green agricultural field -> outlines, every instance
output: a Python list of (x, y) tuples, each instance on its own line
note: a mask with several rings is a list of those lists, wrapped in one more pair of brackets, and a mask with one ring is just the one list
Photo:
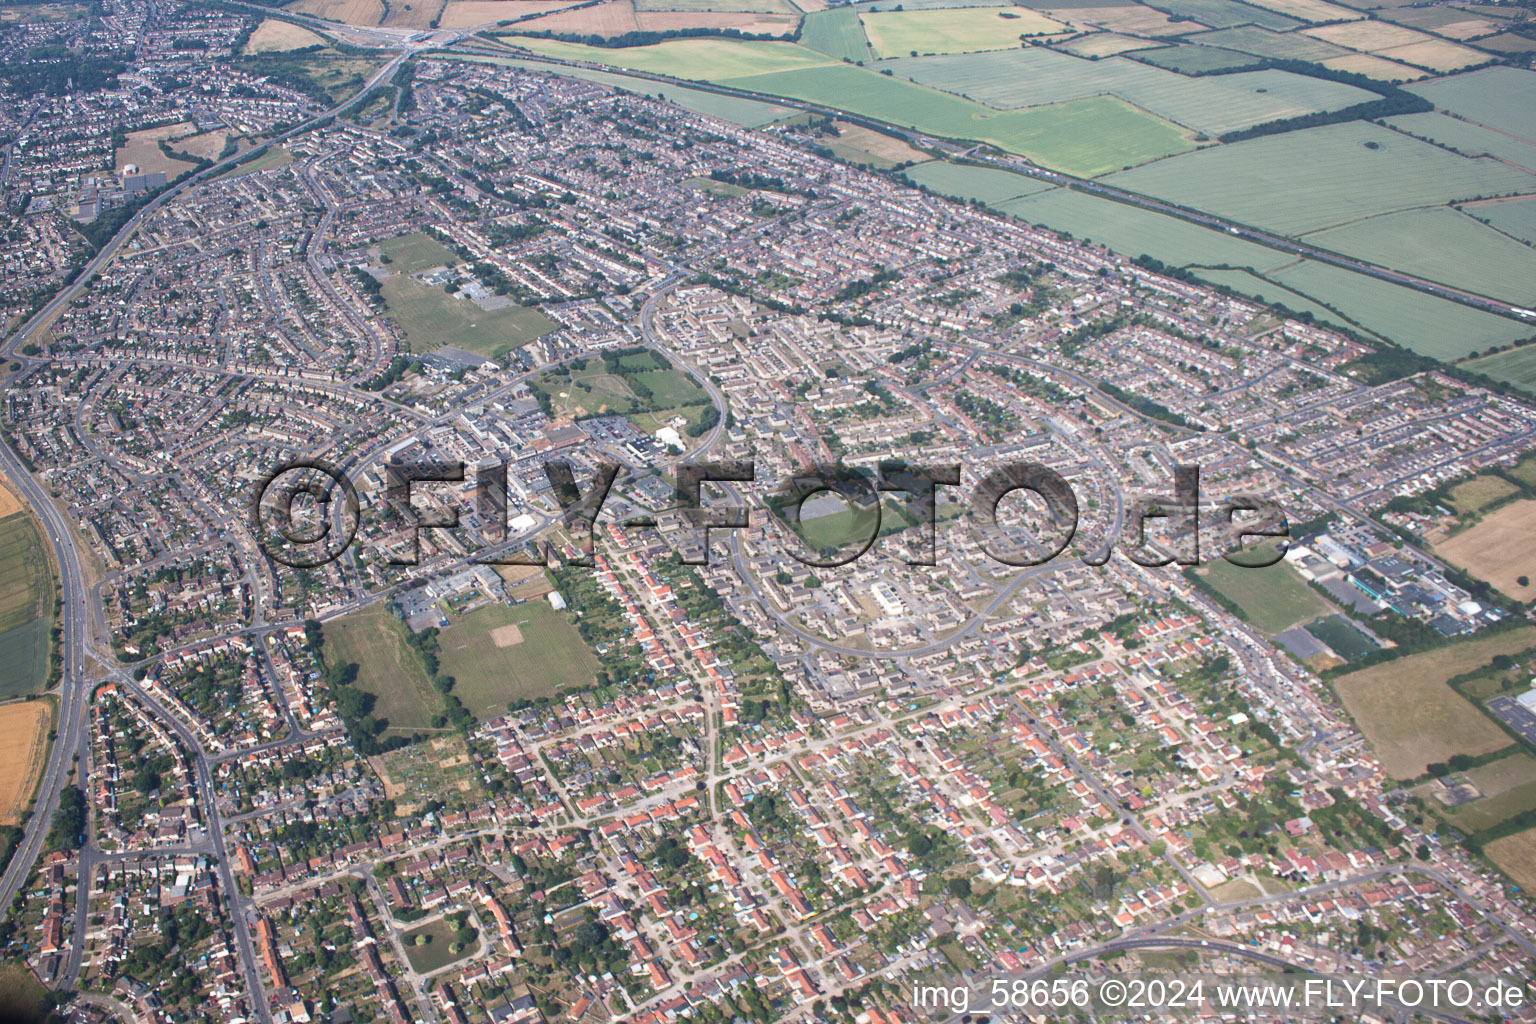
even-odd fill
[(1305, 240), (1317, 246), (1485, 296), (1527, 305), (1536, 300), (1536, 250), (1446, 206), (1385, 215), (1306, 235)]
[(897, 75), (1005, 110), (1109, 94), (1194, 131), (1214, 136), (1272, 121), (1376, 100), (1374, 93), (1346, 85), (1275, 70), (1193, 78), (1122, 57), (1088, 60), (1041, 47), (980, 54), (910, 58), (882, 64)]
[(1259, 60), (1251, 55), (1213, 46), (1189, 44), (1180, 44), (1135, 51), (1133, 55), (1136, 60), (1177, 72), (1194, 75), (1256, 66)]
[(490, 358), (498, 358), (556, 328), (556, 324), (537, 310), (514, 305), (494, 310), (484, 310), (467, 297), (451, 296), (439, 288), (429, 288), (400, 271), (382, 283), (382, 292), (389, 314), (402, 328), (413, 353), (429, 352), (446, 345), (453, 345)]
[(1507, 234), (1536, 247), (1536, 199), (1523, 199), (1463, 206), (1463, 212)]
[(1193, 148), (1195, 144), (1176, 126), (1114, 98), (1102, 96), (1022, 110), (998, 112), (982, 104), (849, 65), (838, 65), (728, 79), (726, 85), (823, 104), (940, 136), (988, 142), (1052, 168), (1088, 177)]
[(1354, 52), (1329, 42), (1298, 33), (1282, 33), (1255, 26), (1242, 26), (1189, 36), (1191, 44), (1242, 52), (1258, 56), (1319, 62), (1327, 59), (1346, 56)]
[(1452, 148), (1467, 156), (1491, 155), (1526, 168), (1536, 169), (1536, 144), (1520, 141), (1502, 132), (1486, 128), (1440, 113), (1419, 113), (1390, 118), (1386, 123), (1392, 127), (1429, 141)]
[(668, 40), (654, 45), (622, 48), (600, 48), (556, 40), (518, 37), (509, 41), (535, 52), (564, 59), (581, 60), (697, 81), (716, 81), (746, 76), (833, 64), (833, 58), (794, 43), (697, 38)]
[(1293, 236), (1376, 214), (1443, 204), (1456, 199), (1536, 191), (1536, 176), (1489, 159), (1469, 159), (1373, 124), (1356, 121), (1267, 136), (1190, 153), (1111, 176), (1112, 184)]
[(1253, 298), (1257, 301), (1282, 305), (1295, 312), (1310, 312), (1317, 320), (1347, 328), (1358, 327), (1339, 314), (1307, 297), (1286, 288), (1246, 270), (1192, 267), (1191, 272), (1200, 279), (1230, 288), (1236, 292)]
[(41, 688), (48, 675), (50, 636), (55, 597), (53, 573), (42, 535), (27, 512), (20, 510), (0, 520), (0, 698), (35, 692)]
[(1172, 15), (1194, 20), (1213, 28), (1222, 28), (1246, 24), (1252, 24), (1281, 31), (1301, 26), (1307, 23), (1270, 10), (1231, 0), (1153, 0), (1148, 5)]
[(941, 160), (932, 160), (906, 169), (902, 174), (908, 180), (944, 195), (963, 200), (977, 200), (992, 205), (1023, 195), (1039, 192), (1054, 187), (1044, 182), (1024, 175), (1001, 170), (953, 163)]
[(1327, 613), (1330, 607), (1284, 562), (1264, 568), (1242, 568), (1218, 557), (1196, 572), (1204, 581), (1241, 609), (1244, 618), (1266, 632), (1273, 634)]
[(1019, 47), (1020, 37), (1059, 33), (1066, 30), (1062, 24), (1040, 13), (1018, 8), (975, 7), (949, 10), (908, 10), (861, 14), (864, 31), (873, 50), (880, 57), (906, 56), (911, 53), (961, 53)]
[(376, 696), (373, 717), (388, 721), (392, 733), (408, 733), (429, 728), (434, 715), (439, 713), (441, 701), (426, 675), (419, 657), (406, 641), (408, 627), (383, 604), (377, 605), (326, 623), (324, 627), (325, 657), (328, 665), (358, 664), (358, 672), (355, 686)]
[(799, 42), (804, 46), (835, 58), (859, 61), (873, 59), (873, 54), (867, 44), (855, 8), (845, 6), (809, 13), (803, 18)]
[(1408, 90), (1429, 99), (1439, 108), (1497, 130), (1509, 133), (1527, 142), (1536, 143), (1536, 71), (1497, 67), (1408, 86)]
[(1445, 684), (1450, 677), (1486, 664), (1497, 654), (1515, 654), (1536, 642), (1536, 629), (1527, 627), (1490, 636), (1465, 640), (1340, 676), (1334, 682), (1335, 691), (1375, 748), (1387, 773), (1398, 780), (1422, 775), (1428, 763), (1447, 761), (1453, 754), (1481, 755), (1509, 746), (1510, 739), (1485, 713)]
[(1466, 369), (1512, 385), (1536, 396), (1536, 345), (1529, 345), (1471, 361), (1463, 365)]
[(1505, 344), (1528, 337), (1532, 331), (1529, 325), (1360, 274), (1308, 260), (1276, 271), (1266, 272), (1265, 276), (1334, 308), (1369, 331), (1429, 357), (1450, 361), (1493, 346)]
[(564, 616), (541, 598), (517, 605), (491, 604), (467, 614), (442, 631), (439, 636), (441, 671), (457, 680), (452, 693), (481, 721), (506, 713), (508, 702), (554, 696), (564, 690), (588, 688), (594, 681), (599, 662)]
[(1356, 660), (1379, 649), (1372, 641), (1340, 615), (1330, 615), (1319, 619), (1306, 627), (1307, 632), (1329, 647), (1347, 662)]

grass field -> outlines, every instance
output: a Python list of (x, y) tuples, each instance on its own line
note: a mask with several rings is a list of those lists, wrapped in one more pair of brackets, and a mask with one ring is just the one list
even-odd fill
[(1352, 272), (1309, 260), (1264, 275), (1336, 309), (1373, 332), (1430, 357), (1452, 361), (1495, 344), (1503, 344), (1528, 337), (1530, 330), (1515, 321)]
[(1186, 21), (1176, 20), (1160, 11), (1140, 4), (1122, 4), (1107, 6), (1096, 6), (1083, 12), (1073, 12), (1073, 25), (1087, 25), (1118, 33), (1146, 37), (1171, 36), (1181, 35), (1191, 30), (1192, 26)]
[(186, 152), (198, 157), (210, 160), (217, 160), (223, 151), (229, 136), (227, 131), (221, 129), (175, 140), (171, 145), (177, 152)]
[(1474, 514), (1503, 499), (1518, 492), (1516, 486), (1498, 476), (1481, 474), (1452, 486), (1449, 495), (1449, 502), (1459, 515)]
[(1295, 236), (1375, 214), (1439, 205), (1456, 199), (1536, 191), (1536, 176), (1491, 160), (1469, 159), (1372, 124), (1356, 121), (1268, 136), (1187, 154), (1113, 176), (1113, 184)]
[(0, 826), (18, 826), (30, 803), (39, 778), (45, 765), (54, 706), (51, 698), (0, 704)]
[(1257, 27), (1240, 26), (1191, 36), (1191, 41), (1199, 45), (1225, 48), (1259, 56), (1315, 61), (1348, 55), (1351, 51), (1344, 47), (1300, 33), (1280, 33)]
[(1229, 0), (1153, 0), (1156, 7), (1177, 16), (1194, 20), (1213, 28), (1218, 28), (1246, 24), (1252, 24), (1275, 30), (1286, 30), (1303, 25), (1302, 21), (1271, 10)]
[(556, 324), (536, 309), (514, 306), (490, 310), (482, 309), (468, 298), (449, 295), (440, 288), (428, 287), (407, 275), (411, 272), (402, 270), (382, 283), (382, 293), (389, 313), (404, 332), (412, 351), (420, 354), (451, 344), (494, 360), (554, 329)]
[(292, 163), (293, 155), (286, 147), (272, 146), (260, 156), (248, 162), (223, 173), (215, 181), (287, 166)]
[(1307, 626), (1307, 632), (1326, 645), (1347, 662), (1355, 660), (1377, 650), (1377, 646), (1341, 615), (1330, 615), (1319, 619)]
[(573, 9), (555, 12), (530, 20), (520, 22), (508, 31), (530, 30), (605, 36), (619, 35), (640, 29), (633, 6), (628, 0), (607, 0), (594, 6), (579, 6)]
[(1454, 39), (1471, 39), (1498, 31), (1502, 26), (1497, 19), (1478, 16), (1448, 5), (1431, 7), (1401, 7), (1392, 11), (1388, 20), (1408, 26), (1427, 30), (1444, 37)]
[(441, 703), (416, 654), (406, 643), (407, 627), (384, 604), (374, 606), (326, 623), (324, 629), (326, 659), (328, 664), (356, 663), (359, 667), (356, 685), (375, 696), (374, 717), (388, 721), (391, 732), (407, 733), (428, 728)]
[(954, 10), (924, 10), (869, 13), (861, 16), (865, 34), (876, 54), (881, 57), (905, 56), (911, 53), (961, 53), (1019, 47), (1020, 37), (1059, 33), (1067, 29), (1063, 24), (1042, 14), (1019, 8), (978, 7)]
[(1408, 87), (1410, 91), (1431, 100), (1437, 107), (1529, 142), (1536, 143), (1536, 72), (1512, 68), (1492, 68)]
[(419, 231), (384, 240), (378, 244), (379, 251), (389, 258), (388, 266), (391, 270), (409, 275), (437, 267), (452, 267), (460, 262), (452, 252), (430, 235)]
[(290, 8), (295, 12), (308, 14), (321, 18), (354, 25), (377, 26), (384, 18), (385, 8), (381, 0), (300, 0)]
[(1039, 192), (1052, 187), (1047, 183), (1022, 175), (996, 169), (949, 163), (941, 160), (933, 160), (907, 168), (902, 175), (913, 183), (925, 186), (940, 194), (964, 200), (977, 200), (992, 205), (1023, 195)]
[(1155, 47), (1157, 44), (1144, 39), (1107, 32), (1097, 32), (1058, 44), (1060, 49), (1080, 56), (1092, 58), (1111, 56), (1130, 51)]
[(787, 0), (633, 0), (636, 11), (751, 12), (781, 13), (790, 14), (798, 13), (798, 9)]
[(1191, 268), (1193, 274), (1202, 280), (1228, 287), (1241, 294), (1253, 297), (1257, 301), (1279, 304), (1297, 312), (1309, 312), (1320, 321), (1347, 328), (1353, 326), (1344, 318), (1330, 309), (1296, 292), (1292, 291), (1249, 271), (1228, 269), (1211, 269), (1196, 266)]
[(800, 41), (802, 45), (835, 58), (858, 61), (872, 59), (873, 55), (868, 47), (855, 8), (845, 6), (816, 12), (805, 16), (802, 23)]
[(1258, 6), (1309, 22), (1324, 22), (1348, 20), (1362, 17), (1361, 11), (1327, 2), (1327, 0), (1253, 0), (1253, 5)]
[(1536, 891), (1536, 829), (1530, 829), (1497, 840), (1485, 847), (1485, 853), (1521, 888), (1529, 892)]
[(1002, 109), (1031, 106), (1109, 94), (1191, 130), (1213, 136), (1267, 122), (1325, 110), (1339, 109), (1375, 99), (1367, 90), (1277, 70), (1269, 70), (1193, 78), (1126, 58), (1082, 59), (1041, 47), (981, 54), (902, 59), (885, 65), (901, 76)]
[[(428, 974), (473, 955), (479, 951), (481, 940), (477, 939), (457, 954), (450, 952), (454, 934), (445, 917), (402, 933), (401, 942), (413, 970), (418, 974)], [(419, 947), (415, 942), (418, 936), (425, 936), (428, 941)]]
[(1536, 344), (1522, 347), (1474, 360), (1464, 364), (1468, 370), (1489, 376), (1536, 395)]
[(1485, 580), (1507, 596), (1522, 601), (1536, 600), (1536, 585), (1519, 586), (1519, 577), (1536, 578), (1536, 501), (1522, 500), (1496, 509), (1479, 522), (1436, 545), (1436, 554), (1463, 569), (1476, 578)]
[(1443, 811), (1448, 818), (1466, 831), (1474, 832), (1489, 828), (1510, 817), (1536, 807), (1536, 760), (1524, 753), (1514, 753), (1468, 771), (1466, 776), (1483, 793), (1482, 797), (1470, 803)]
[(598, 661), (562, 613), (554, 610), (546, 601), (537, 599), (516, 605), (491, 604), (469, 613), (442, 631), (439, 637), (442, 671), (457, 680), (453, 692), (470, 712), (482, 720), (505, 714), (509, 701), (554, 696), (563, 690), (585, 688), (594, 682)]
[(1305, 240), (1321, 247), (1475, 293), (1523, 305), (1536, 301), (1536, 249), (1514, 240), (1460, 212), (1445, 206), (1378, 216), (1304, 236)]
[(1244, 618), (1259, 628), (1273, 634), (1326, 613), (1329, 609), (1327, 603), (1309, 588), (1286, 562), (1263, 568), (1245, 568), (1233, 565), (1224, 559), (1216, 558), (1206, 568), (1196, 571), (1213, 587), (1242, 610)]
[(1397, 780), (1418, 777), (1429, 763), (1446, 761), (1454, 754), (1480, 755), (1509, 745), (1509, 737), (1478, 708), (1445, 685), (1448, 678), (1485, 664), (1497, 654), (1514, 654), (1536, 643), (1536, 628), (1527, 627), (1491, 636), (1459, 642), (1338, 677), (1333, 684), (1337, 694), (1373, 745), (1387, 773)]
[(28, 513), (17, 511), (0, 520), (0, 697), (17, 696), (39, 690), (48, 676), (50, 634), (54, 604), (53, 572), (41, 533)]
[(1454, 149), (1468, 156), (1492, 155), (1536, 172), (1536, 144), (1523, 142), (1499, 131), (1481, 127), (1447, 115), (1436, 113), (1421, 113), (1401, 116), (1387, 120), (1390, 126), (1413, 135)]
[(1330, 69), (1364, 75), (1381, 82), (1404, 83), (1423, 79), (1427, 75), (1424, 70), (1368, 54), (1351, 53), (1322, 61), (1322, 65)]
[(318, 34), (293, 23), (267, 17), (261, 21), (248, 40), (243, 52), (250, 53), (278, 52), (299, 49), (314, 45), (326, 45), (326, 40)]
[(169, 180), (197, 165), (168, 156), (159, 147), (158, 142), (180, 135), (189, 134), (195, 129), (189, 122), (170, 125), (128, 133), (125, 144), (117, 149), (115, 156), (115, 165), (120, 174), (127, 165), (135, 165), (141, 173), (164, 172)]
[(604, 373), (600, 362), (590, 361), (574, 367), (569, 384), (564, 378), (546, 378), (539, 385), (551, 391), (552, 402), (558, 414), (575, 416), (602, 413), (627, 416), (642, 432), (655, 433), (676, 416), (683, 416), (691, 423), (696, 423), (705, 408), (710, 405), (708, 395), (683, 371), (678, 369), (654, 370), (634, 374), (631, 378), (651, 391), (649, 398), (642, 398), (628, 385), (626, 377)]
[(0, 964), (0, 1019), (22, 1022), (47, 1021), (53, 1005), (47, 999), (48, 993), (27, 964), (19, 959)]
[(461, 28), (519, 19), (570, 7), (579, 0), (448, 0), (439, 17), (439, 28)]
[[(781, 42), (739, 41), (706, 38), (669, 40), (654, 45), (619, 48), (592, 47), (550, 39), (519, 38), (510, 40), (534, 52), (569, 59), (582, 60), (698, 81), (715, 81), (742, 76), (831, 64), (833, 59), (824, 54), (793, 43)], [(529, 25), (539, 26), (541, 19)]]
[(840, 133), (837, 137), (825, 139), (825, 143), (837, 158), (855, 163), (864, 163), (880, 169), (889, 169), (899, 163), (926, 161), (930, 159), (927, 154), (910, 146), (902, 140), (861, 126), (843, 122), (836, 122)]
[(1171, 46), (1140, 50), (1133, 53), (1133, 58), (1155, 66), (1186, 74), (1196, 74), (1255, 66), (1260, 62), (1252, 55), (1214, 46), (1179, 44)]
[(820, 103), (894, 124), (944, 136), (988, 142), (1052, 168), (1088, 177), (1193, 148), (1195, 144), (1181, 128), (1113, 97), (1101, 96), (1021, 110), (997, 111), (982, 104), (860, 68), (843, 64), (728, 79), (725, 84)]

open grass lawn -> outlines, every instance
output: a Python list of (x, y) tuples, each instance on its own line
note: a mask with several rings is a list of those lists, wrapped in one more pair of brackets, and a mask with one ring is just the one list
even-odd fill
[(1273, 634), (1326, 613), (1330, 610), (1326, 602), (1307, 585), (1288, 563), (1283, 562), (1263, 568), (1246, 568), (1234, 565), (1221, 558), (1214, 558), (1206, 568), (1197, 571), (1205, 581), (1240, 608), (1245, 619), (1261, 629)]
[(389, 313), (404, 332), (413, 352), (429, 352), (446, 345), (453, 345), (492, 359), (498, 358), (556, 328), (556, 324), (538, 310), (515, 305), (493, 310), (483, 310), (469, 298), (450, 295), (439, 288), (429, 288), (401, 272), (385, 280), (382, 285), (382, 293)]
[(409, 275), (437, 267), (452, 267), (460, 262), (453, 253), (429, 234), (418, 231), (392, 238), (379, 243), (379, 251), (389, 258), (388, 267), (393, 271)]
[(41, 1021), (47, 1019), (47, 1011), (52, 1005), (46, 1003), (47, 992), (27, 964), (20, 960), (11, 960), (0, 964), (0, 1018), (9, 1021)]
[(167, 141), (173, 137), (191, 133), (195, 128), (186, 122), (128, 133), (125, 144), (116, 150), (115, 167), (120, 173), (128, 165), (135, 165), (141, 173), (165, 172), (168, 180), (172, 180), (182, 173), (195, 167), (194, 163), (167, 156), (159, 147), (159, 141)]
[(1485, 795), (1471, 803), (1443, 810), (1447, 818), (1466, 831), (1475, 832), (1489, 828), (1514, 815), (1536, 808), (1536, 759), (1523, 752), (1503, 757), (1467, 772), (1467, 777)]
[(802, 23), (800, 41), (802, 45), (835, 58), (858, 61), (871, 59), (872, 55), (866, 41), (856, 10), (850, 6), (826, 9), (806, 15)]
[(356, 685), (375, 696), (374, 716), (389, 723), (390, 731), (408, 733), (429, 728), (433, 716), (439, 712), (441, 701), (426, 675), (418, 656), (406, 643), (407, 627), (384, 605), (377, 605), (324, 624), (325, 657), (328, 664), (356, 663), (359, 667)]
[[(1507, 596), (1522, 601), (1536, 600), (1536, 587), (1529, 582), (1536, 578), (1536, 500), (1520, 500), (1496, 509), (1479, 522), (1435, 545), (1434, 550), (1437, 555), (1465, 570), (1476, 578), (1485, 580)], [(1521, 576), (1527, 579), (1526, 586), (1519, 583)], [(1500, 481), (1507, 488), (1508, 482)]]
[(1058, 33), (1067, 29), (1063, 24), (1042, 14), (1021, 8), (974, 7), (965, 9), (896, 11), (862, 14), (860, 19), (872, 47), (879, 57), (906, 56), (910, 53), (961, 53), (1017, 47), (1021, 37)]
[(1483, 711), (1445, 685), (1450, 677), (1482, 666), (1497, 654), (1514, 654), (1536, 643), (1536, 628), (1528, 627), (1485, 637), (1459, 641), (1437, 649), (1349, 673), (1334, 680), (1335, 691), (1374, 747), (1388, 774), (1400, 780), (1419, 776), (1429, 763), (1447, 761), (1454, 754), (1480, 755), (1508, 746), (1510, 738)]
[(1468, 515), (1477, 513), (1498, 501), (1511, 495), (1518, 493), (1518, 488), (1506, 480), (1492, 474), (1475, 476), (1452, 487), (1449, 495), (1451, 504), (1460, 515)]
[(1536, 892), (1536, 829), (1529, 829), (1498, 840), (1486, 846), (1485, 852), (1515, 883), (1528, 892)]
[(856, 125), (838, 121), (839, 135), (825, 141), (836, 157), (854, 163), (866, 163), (880, 169), (889, 169), (899, 163), (912, 163), (930, 160), (927, 153), (913, 148), (900, 139)]
[(293, 153), (285, 147), (273, 145), (255, 159), (226, 171), (214, 180), (220, 180), (283, 167), (293, 163)]
[(509, 701), (553, 696), (565, 689), (588, 687), (595, 679), (598, 661), (562, 613), (553, 609), (546, 601), (538, 599), (515, 605), (491, 604), (469, 613), (442, 631), (439, 637), (441, 671), (457, 680), (453, 692), (467, 709), (483, 720), (505, 714)]
[[(478, 938), (458, 953), (450, 952), (454, 933), (445, 918), (440, 919), (405, 932), (400, 937), (412, 970), (419, 974), (427, 974), (473, 955), (479, 950), (482, 941)], [(425, 936), (428, 941), (423, 945), (416, 945), (417, 936)]]
[(299, 49), (315, 45), (326, 45), (326, 40), (320, 35), (293, 23), (277, 19), (269, 18), (262, 20), (248, 40), (245, 49), (247, 53), (277, 52)]
[(697, 422), (704, 409), (710, 406), (709, 396), (682, 370), (673, 368), (635, 373), (630, 379), (650, 390), (650, 399), (643, 399), (633, 390), (625, 377), (603, 372), (600, 360), (589, 360), (573, 369), (569, 384), (563, 377), (544, 377), (538, 386), (550, 391), (554, 407), (562, 415), (579, 415), (609, 413), (628, 417), (640, 430), (654, 434), (676, 416), (684, 416), (691, 425)]
[(27, 512), (16, 512), (0, 520), (0, 696), (15, 696), (39, 690), (47, 677), (51, 626), (54, 606), (53, 573), (41, 533)]

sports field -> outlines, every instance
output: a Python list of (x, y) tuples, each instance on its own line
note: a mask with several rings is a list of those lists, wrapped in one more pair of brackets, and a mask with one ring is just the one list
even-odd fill
[(911, 53), (961, 53), (1019, 47), (1020, 37), (1059, 33), (1066, 30), (1066, 26), (1042, 14), (1022, 8), (975, 7), (951, 10), (925, 10), (866, 13), (861, 16), (865, 34), (876, 54), (881, 57), (905, 56)]
[[(0, 519), (0, 697), (16, 696), (37, 691), (47, 678), (55, 593), (53, 572), (42, 535), (28, 512), (16, 511)], [(7, 501), (14, 502), (14, 496), (5, 490)]]
[(1330, 610), (1328, 604), (1307, 585), (1286, 562), (1262, 568), (1242, 568), (1217, 557), (1197, 572), (1206, 582), (1241, 609), (1245, 619), (1264, 631), (1273, 634), (1326, 613)]
[(1536, 827), (1492, 842), (1485, 848), (1485, 852), (1515, 883), (1528, 892), (1536, 891)]
[(490, 604), (467, 614), (442, 631), (439, 638), (442, 672), (455, 678), (454, 695), (482, 721), (505, 713), (509, 701), (553, 696), (565, 689), (588, 687), (594, 682), (598, 661), (562, 613), (554, 610), (545, 600), (537, 599), (516, 605)]
[(1399, 779), (1418, 777), (1429, 763), (1446, 761), (1454, 754), (1480, 755), (1509, 745), (1509, 737), (1483, 712), (1445, 684), (1450, 677), (1486, 664), (1496, 654), (1514, 654), (1536, 643), (1536, 628), (1527, 627), (1482, 638), (1467, 640), (1344, 675), (1335, 680), (1335, 691), (1374, 747), (1388, 774)]
[(418, 231), (392, 238), (379, 243), (378, 249), (389, 258), (388, 266), (391, 270), (406, 274), (412, 274), (437, 267), (452, 267), (460, 262), (452, 252), (430, 235)]
[(514, 305), (492, 310), (482, 309), (470, 298), (448, 294), (440, 288), (430, 287), (408, 276), (418, 270), (458, 262), (454, 256), (426, 235), (411, 235), (383, 244), (382, 249), (401, 252), (403, 256), (389, 267), (397, 272), (382, 283), (382, 293), (389, 313), (403, 330), (413, 352), (428, 352), (450, 344), (490, 358), (497, 358), (555, 328), (556, 324), (537, 310)]
[(31, 800), (38, 780), (45, 765), (54, 706), (51, 698), (0, 704), (0, 826), (15, 826), (20, 824)]
[(1358, 121), (1299, 130), (1205, 149), (1112, 176), (1113, 184), (1294, 236), (1376, 214), (1443, 204), (1456, 199), (1536, 191), (1536, 176), (1488, 159), (1470, 159), (1373, 124)]
[(441, 703), (424, 670), (419, 657), (406, 642), (407, 626), (384, 605), (377, 605), (326, 623), (324, 627), (325, 655), (328, 666), (355, 663), (359, 666), (356, 685), (376, 697), (373, 716), (387, 721), (391, 731), (407, 733), (428, 728)]
[(1371, 653), (1379, 648), (1344, 617), (1339, 615), (1330, 615), (1317, 620), (1306, 627), (1307, 632), (1330, 648), (1347, 662), (1352, 661)]
[[(1520, 601), (1536, 600), (1536, 588), (1529, 581), (1536, 576), (1536, 500), (1520, 500), (1494, 510), (1476, 524), (1435, 545), (1435, 554), (1463, 569), (1476, 578), (1485, 580), (1507, 596)], [(1527, 585), (1521, 586), (1517, 580), (1527, 578)]]
[(799, 41), (802, 45), (835, 58), (859, 61), (872, 59), (873, 55), (868, 46), (854, 8), (845, 6), (821, 11), (806, 15), (803, 19)]
[(1304, 236), (1305, 240), (1321, 247), (1475, 293), (1523, 305), (1536, 301), (1536, 249), (1508, 237), (1449, 207), (1436, 207), (1375, 217)]

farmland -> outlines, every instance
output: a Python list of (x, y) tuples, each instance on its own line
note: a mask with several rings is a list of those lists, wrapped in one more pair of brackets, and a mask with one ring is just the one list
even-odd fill
[(0, 696), (14, 696), (34, 692), (42, 686), (48, 674), (50, 635), (55, 597), (52, 568), (41, 534), (28, 512), (16, 511), (0, 520)]
[[(1529, 582), (1536, 574), (1536, 500), (1522, 500), (1508, 504), (1489, 513), (1482, 520), (1435, 545), (1436, 554), (1497, 588), (1502, 593), (1516, 600), (1529, 601), (1536, 597), (1536, 587)], [(1523, 587), (1518, 581), (1523, 577), (1528, 581)]]
[(378, 25), (384, 17), (385, 7), (381, 0), (299, 0), (291, 9), (296, 12), (353, 25), (371, 26)]
[(565, 690), (586, 688), (595, 680), (597, 660), (565, 618), (542, 599), (515, 605), (491, 604), (466, 614), (439, 634), (442, 672), (457, 680), (452, 693), (481, 721), (504, 714), (510, 701), (552, 697)]
[(29, 701), (10, 702), (0, 706), (0, 826), (15, 826), (21, 824), (31, 802), (36, 785), (45, 763), (55, 706), (52, 697)]
[(1133, 52), (1134, 59), (1159, 67), (1185, 74), (1200, 74), (1224, 70), (1257, 67), (1259, 59), (1247, 54), (1214, 46), (1179, 44), (1172, 46), (1160, 47)]
[(1465, 363), (1467, 369), (1507, 383), (1536, 395), (1536, 347), (1528, 345)]
[(1029, 177), (1001, 170), (933, 160), (913, 166), (902, 172), (908, 180), (944, 195), (965, 200), (977, 200), (995, 206), (1006, 200), (1051, 188), (1048, 184)]
[(1174, 15), (1196, 21), (1213, 28), (1228, 27), (1243, 24), (1252, 24), (1275, 30), (1283, 30), (1297, 27), (1303, 23), (1297, 19), (1262, 7), (1256, 7), (1230, 0), (1158, 0), (1158, 7)]
[(1536, 642), (1536, 629), (1527, 627), (1484, 638), (1464, 641), (1344, 675), (1335, 680), (1335, 690), (1374, 747), (1388, 774), (1400, 780), (1419, 776), (1430, 762), (1444, 762), (1457, 752), (1475, 756), (1503, 748), (1510, 742), (1505, 733), (1480, 710), (1445, 684), (1448, 678), (1488, 662), (1495, 654), (1515, 654)]
[(1274, 70), (1194, 78), (1119, 57), (1090, 61), (1038, 47), (974, 55), (905, 59), (883, 65), (914, 81), (1004, 109), (1065, 101), (1109, 93), (1168, 120), (1213, 136), (1271, 121), (1322, 110), (1337, 109), (1372, 100), (1375, 95), (1354, 87)]
[(863, 14), (861, 20), (871, 46), (879, 57), (887, 57), (918, 53), (959, 53), (1017, 47), (1020, 37), (1056, 33), (1066, 30), (1061, 23), (1041, 14), (1018, 8), (977, 7), (957, 10), (896, 11)]
[(448, 0), (439, 17), (439, 26), (443, 28), (458, 28), (495, 23), (508, 20), (516, 20), (569, 7), (577, 0)]
[(1462, 211), (1509, 235), (1536, 246), (1536, 199), (1525, 198), (1516, 200), (1469, 204), (1462, 207)]
[(708, 39), (677, 39), (646, 46), (607, 49), (548, 39), (518, 38), (515, 43), (537, 53), (567, 59), (586, 60), (697, 81), (716, 81), (751, 75), (831, 64), (833, 58), (793, 43)]
[(428, 728), (440, 703), (417, 654), (406, 644), (407, 627), (384, 605), (380, 604), (326, 623), (324, 628), (325, 654), (328, 665), (358, 664), (358, 671), (355, 685), (376, 698), (372, 713), (374, 717), (388, 722), (390, 732), (407, 733)]
[(324, 38), (298, 25), (277, 19), (267, 18), (259, 24), (248, 40), (244, 52), (255, 53), (286, 51), (326, 44)]
[(1387, 122), (1391, 127), (1423, 139), (1452, 148), (1467, 156), (1492, 155), (1536, 172), (1536, 144), (1521, 141), (1501, 132), (1478, 126), (1443, 114), (1433, 113), (1420, 113), (1392, 118)]
[(1385, 215), (1304, 236), (1305, 240), (1318, 246), (1488, 296), (1520, 304), (1536, 301), (1536, 249), (1511, 239), (1446, 206)]
[(800, 41), (802, 45), (835, 58), (859, 61), (872, 59), (873, 55), (867, 44), (855, 9), (851, 7), (840, 7), (809, 14), (803, 20)]
[(1510, 817), (1536, 807), (1536, 760), (1523, 753), (1514, 753), (1468, 771), (1465, 776), (1484, 794), (1480, 799), (1447, 811), (1445, 816), (1465, 831), (1474, 832), (1489, 828)]
[(1536, 143), (1536, 72), (1511, 68), (1493, 68), (1410, 86), (1409, 90), (1432, 101), (1436, 106), (1473, 121)]
[(1093, 58), (1115, 55), (1134, 50), (1151, 48), (1158, 45), (1150, 41), (1129, 36), (1123, 36), (1112, 33), (1096, 33), (1061, 43), (1060, 48), (1080, 56)]

